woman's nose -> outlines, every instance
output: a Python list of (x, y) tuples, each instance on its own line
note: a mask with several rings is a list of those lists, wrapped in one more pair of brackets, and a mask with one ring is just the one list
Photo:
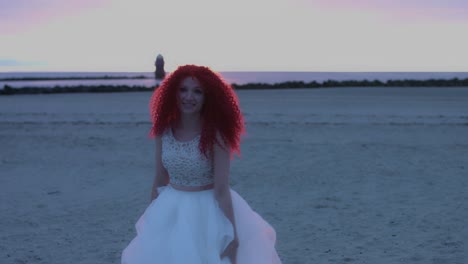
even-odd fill
[(189, 91), (189, 92), (186, 93), (185, 96), (186, 99), (190, 99), (190, 100), (194, 98), (194, 94), (193, 93)]

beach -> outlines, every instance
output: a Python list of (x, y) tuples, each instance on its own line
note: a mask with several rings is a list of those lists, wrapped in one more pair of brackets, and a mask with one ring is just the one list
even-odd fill
[[(468, 88), (374, 88), (370, 87), (280, 90), (244, 90), (238, 92), (247, 132), (243, 140), (241, 157), (233, 160), (231, 170), (231, 186), (277, 231), (277, 252), (285, 264), (357, 263), (382, 264), (404, 263), (463, 264), (468, 263), (468, 142)], [(150, 126), (148, 110), (150, 92), (92, 93), (0, 96), (0, 263), (95, 264), (120, 263), (120, 254), (136, 234), (134, 225), (150, 202), (150, 190), (154, 173), (154, 143), (148, 136)]]

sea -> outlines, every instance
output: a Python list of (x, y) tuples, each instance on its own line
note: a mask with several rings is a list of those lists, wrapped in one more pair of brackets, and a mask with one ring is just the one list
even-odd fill
[[(220, 73), (227, 82), (232, 84), (263, 83), (271, 84), (291, 81), (295, 81), (312, 82), (310, 81), (323, 82), (329, 80), (343, 81), (346, 80), (381, 80), (379, 81), (399, 80), (454, 79), (452, 78), (464, 79), (468, 78), (468, 72), (291, 72), (283, 71), (279, 72), (253, 71), (244, 72), (238, 71), (226, 71)], [(154, 87), (160, 81), (154, 80), (154, 72), (0, 72), (0, 89), (2, 89), (7, 85), (14, 88), (35, 87), (75, 86), (82, 85), (86, 86), (105, 85), (116, 85)], [(64, 78), (66, 77), (78, 77), (83, 79), (75, 80), (50, 80), (28, 81), (22, 80), (8, 81), (3, 79), (10, 78), (14, 78), (18, 79), (25, 78)], [(85, 80), (86, 77), (94, 78), (103, 76), (116, 77), (126, 77), (130, 78), (140, 76), (147, 77), (143, 79), (99, 79)]]

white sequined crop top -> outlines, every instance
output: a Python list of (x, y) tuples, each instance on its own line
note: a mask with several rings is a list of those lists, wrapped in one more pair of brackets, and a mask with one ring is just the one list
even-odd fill
[(199, 150), (200, 135), (189, 141), (179, 141), (173, 136), (172, 129), (168, 128), (161, 137), (162, 143), (162, 162), (169, 175), (170, 183), (183, 186), (202, 186), (214, 183), (213, 182), (213, 163), (212, 159), (207, 159)]

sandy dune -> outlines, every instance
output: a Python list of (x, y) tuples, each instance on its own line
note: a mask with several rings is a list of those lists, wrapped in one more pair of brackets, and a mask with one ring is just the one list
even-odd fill
[[(468, 122), (468, 88), (337, 88), (312, 90), (241, 91), (239, 95), (247, 123), (247, 134), (242, 145), (243, 155), (232, 163), (232, 187), (276, 229), (278, 238), (277, 249), (284, 263), (367, 263), (372, 264), (415, 263), (468, 264)], [(121, 251), (135, 235), (134, 224), (148, 204), (153, 170), (153, 142), (147, 138), (149, 126), (147, 104), (150, 92), (133, 93), (0, 96), (0, 263), (94, 264), (119, 263)]]

